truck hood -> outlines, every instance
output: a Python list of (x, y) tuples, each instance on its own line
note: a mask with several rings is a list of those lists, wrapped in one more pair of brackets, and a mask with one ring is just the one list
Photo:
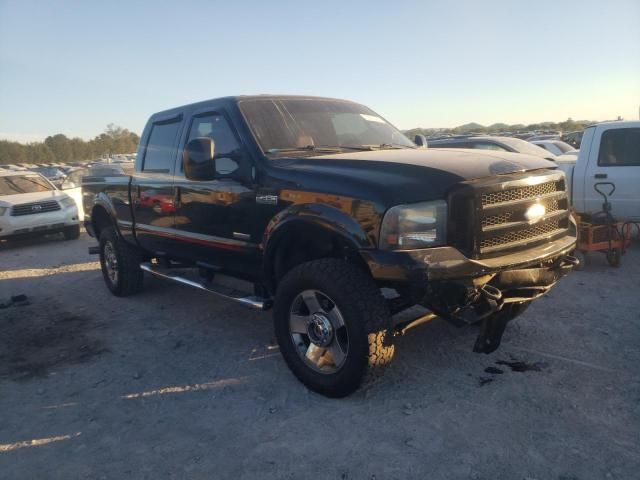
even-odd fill
[(8, 195), (4, 195), (0, 196), (0, 206), (4, 207), (8, 207), (19, 204), (31, 203), (40, 201), (51, 200), (61, 200), (69, 196), (62, 191), (56, 190), (54, 191), (39, 192)]
[[(300, 186), (313, 191), (320, 191), (362, 198), (378, 197), (381, 202), (389, 204), (405, 203), (445, 198), (449, 190), (460, 182), (498, 175), (544, 169), (555, 169), (555, 163), (535, 156), (516, 153), (465, 149), (440, 149), (401, 149), (343, 153), (273, 161), (276, 165), (294, 170)], [(359, 187), (368, 192), (358, 192)]]

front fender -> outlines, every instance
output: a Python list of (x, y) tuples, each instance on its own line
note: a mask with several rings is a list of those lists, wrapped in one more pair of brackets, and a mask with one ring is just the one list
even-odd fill
[(357, 220), (344, 212), (328, 205), (318, 204), (298, 204), (284, 210), (274, 217), (266, 228), (261, 246), (264, 252), (263, 259), (264, 277), (267, 283), (267, 288), (275, 294), (276, 284), (274, 276), (275, 257), (274, 253), (280, 242), (288, 233), (292, 233), (296, 228), (301, 226), (321, 232), (329, 233), (333, 237), (337, 237), (346, 248), (356, 251), (374, 248), (377, 230), (371, 231), (360, 225)]
[(355, 249), (376, 248), (375, 236), (368, 232), (352, 217), (346, 213), (332, 206), (320, 204), (298, 204), (290, 207), (278, 213), (269, 223), (264, 233), (261, 245), (267, 257), (270, 249), (274, 247), (281, 235), (285, 234), (288, 226), (294, 223), (298, 224), (302, 222), (325, 230), (341, 237)]

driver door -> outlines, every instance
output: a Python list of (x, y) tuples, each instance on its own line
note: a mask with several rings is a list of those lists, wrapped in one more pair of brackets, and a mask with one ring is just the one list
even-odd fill
[(192, 118), (184, 144), (198, 137), (207, 137), (213, 139), (216, 165), (216, 177), (209, 181), (194, 181), (186, 178), (181, 160), (176, 166), (174, 184), (176, 200), (174, 218), (176, 240), (181, 256), (187, 259), (237, 272), (245, 272), (259, 263), (258, 246), (260, 241), (253, 219), (256, 209), (256, 188), (252, 179), (252, 162), (226, 115), (220, 110), (196, 115)]

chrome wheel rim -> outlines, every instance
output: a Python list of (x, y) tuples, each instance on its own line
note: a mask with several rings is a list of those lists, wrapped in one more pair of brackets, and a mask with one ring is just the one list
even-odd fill
[(104, 266), (108, 277), (112, 284), (116, 285), (118, 278), (118, 262), (117, 258), (113, 244), (109, 241), (107, 241), (104, 246)]
[(291, 340), (301, 360), (308, 366), (319, 373), (326, 374), (336, 373), (343, 367), (349, 352), (349, 340), (344, 319), (339, 309), (333, 300), (325, 294), (316, 290), (305, 290), (296, 296), (292, 303), (289, 315), (289, 329)]

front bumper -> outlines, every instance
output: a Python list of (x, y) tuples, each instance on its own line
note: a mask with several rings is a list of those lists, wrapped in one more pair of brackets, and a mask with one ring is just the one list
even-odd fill
[(71, 206), (59, 210), (50, 212), (19, 216), (11, 216), (8, 211), (0, 217), (0, 238), (4, 238), (23, 235), (55, 233), (62, 231), (65, 227), (79, 225), (77, 206)]
[[(467, 258), (454, 247), (441, 247), (421, 250), (396, 252), (369, 251), (361, 252), (370, 269), (372, 275), (379, 285), (393, 288), (400, 294), (392, 303), (397, 311), (415, 304), (421, 304), (439, 316), (459, 326), (478, 322), (501, 310), (507, 305), (523, 305), (547, 293), (561, 277), (567, 274), (578, 262), (568, 254), (575, 249), (576, 239), (575, 233), (523, 251), (489, 259), (476, 260)], [(491, 339), (492, 348), (500, 343), (498, 338)]]
[(519, 252), (506, 254), (495, 258), (476, 260), (467, 257), (454, 247), (443, 247), (406, 251), (364, 250), (360, 252), (368, 266), (374, 279), (378, 281), (396, 283), (425, 284), (429, 282), (438, 281), (471, 279), (510, 270), (523, 269), (548, 262), (563, 257), (575, 249), (576, 235), (571, 231), (568, 236)]

